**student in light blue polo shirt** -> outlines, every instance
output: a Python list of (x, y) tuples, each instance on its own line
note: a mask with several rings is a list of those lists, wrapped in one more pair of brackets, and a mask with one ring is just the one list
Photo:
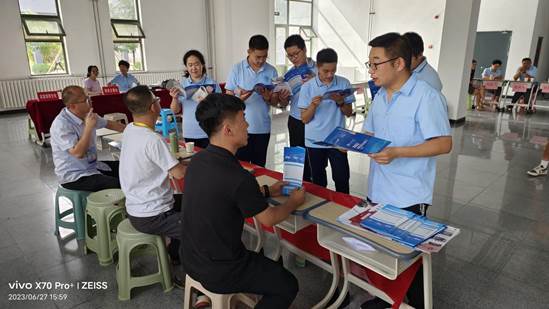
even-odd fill
[[(484, 69), (481, 76), (483, 80), (493, 80), (500, 81), (504, 79), (504, 73), (502, 69), (501, 70), (502, 61), (498, 59), (494, 59), (490, 67)], [(499, 97), (503, 88), (499, 87), (495, 90), (487, 90), (481, 85), (479, 89), (479, 95), (477, 96), (476, 109), (481, 111), (483, 108), (484, 100), (485, 96), (485, 92), (489, 92), (495, 94), (495, 101), (499, 101)]]
[(246, 104), (245, 117), (249, 125), (248, 132), (249, 133), (248, 144), (237, 152), (237, 159), (261, 166), (265, 166), (268, 147), (271, 129), (270, 106), (277, 106), (279, 102), (277, 95), (273, 95), (273, 92), (264, 88), (254, 92), (254, 86), (260, 83), (268, 85), (272, 85), (273, 79), (276, 79), (278, 75), (276, 69), (271, 65), (266, 62), (268, 55), (268, 40), (262, 35), (255, 35), (250, 38), (249, 42), (248, 57), (240, 62), (234, 65), (228, 76), (225, 88), (228, 94), (237, 96)]
[(120, 60), (118, 64), (120, 72), (120, 74), (118, 74), (109, 82), (109, 86), (113, 84), (118, 86), (120, 92), (126, 92), (130, 89), (138, 85), (139, 85), (139, 81), (131, 74), (127, 73), (130, 67), (130, 63), (124, 60)]
[(414, 32), (408, 32), (403, 35), (408, 41), (410, 45), (412, 52), (412, 56), (411, 65), (412, 73), (416, 76), (418, 80), (422, 80), (426, 82), (438, 91), (441, 92), (443, 86), (438, 74), (434, 68), (428, 63), (426, 58), (423, 54), (424, 50), (424, 43), (420, 35)]
[(96, 128), (107, 128), (122, 132), (125, 126), (118, 122), (108, 121), (94, 113), (90, 105), (90, 99), (86, 96), (84, 88), (77, 86), (69, 86), (62, 90), (62, 98), (66, 107), (59, 113), (53, 122), (50, 130), (52, 153), (57, 178), (61, 186), (67, 189), (93, 192), (110, 188), (119, 188), (118, 171), (118, 161), (97, 161), (96, 136)]
[[(299, 89), (288, 97), (284, 97), (285, 93), (281, 93), (280, 98), (284, 105), (289, 99), (290, 107), (290, 111), (287, 124), (289, 133), (290, 146), (294, 147), (297, 146), (305, 147), (305, 126), (301, 119), (301, 110), (298, 106), (300, 91), (300, 87)], [(285, 41), (284, 46), (288, 59), (292, 62), (293, 66), (290, 70), (307, 66), (311, 73), (307, 75), (304, 79), (305, 82), (313, 78), (317, 73), (316, 63), (312, 59), (307, 57), (307, 51), (305, 43), (303, 39), (300, 35), (295, 34), (288, 37)], [(303, 180), (307, 181), (311, 181), (311, 175), (310, 164), (307, 155), (306, 157), (303, 176)]]
[(185, 77), (180, 83), (180, 90), (176, 86), (169, 91), (172, 97), (172, 101), (170, 107), (175, 114), (179, 113), (182, 109), (183, 117), (183, 136), (186, 142), (192, 142), (197, 146), (201, 148), (205, 148), (209, 145), (209, 140), (206, 133), (201, 129), (195, 116), (197, 106), (204, 97), (197, 97), (194, 99), (185, 93), (185, 88), (190, 87), (196, 90), (195, 86), (204, 86), (207, 93), (222, 93), (218, 83), (210, 78), (206, 74), (206, 66), (204, 56), (198, 50), (190, 50), (183, 56), (183, 62), (186, 68)]
[(347, 153), (337, 149), (313, 144), (317, 141), (323, 141), (336, 127), (345, 127), (345, 117), (352, 116), (352, 104), (355, 100), (354, 94), (344, 97), (336, 93), (327, 98), (323, 99), (324, 94), (329, 91), (351, 89), (351, 84), (346, 78), (336, 75), (338, 57), (336, 52), (330, 48), (321, 50), (317, 54), (317, 67), (318, 75), (304, 84), (301, 88), (298, 107), (302, 110), (301, 114), (302, 120), (305, 125), (305, 141), (311, 166), (312, 182), (326, 188), (327, 182), (326, 168), (329, 160), (332, 171), (332, 178), (335, 183), (336, 191), (349, 194), (349, 181), (350, 173)]
[[(537, 72), (537, 68), (532, 64), (532, 60), (529, 58), (523, 58), (521, 66), (517, 70), (517, 71), (513, 77), (513, 80), (516, 81), (533, 82), (536, 78)], [(524, 97), (524, 102), (528, 102), (530, 95), (530, 90), (525, 93), (521, 92), (515, 92), (512, 99), (512, 103), (516, 103), (521, 97)], [(533, 89), (532, 94), (535, 90), (535, 84)]]
[[(390, 204), (416, 213), (425, 216), (428, 205), (432, 204), (433, 193), (436, 171), (436, 156), (450, 152), (452, 145), (451, 132), (447, 112), (447, 104), (442, 94), (424, 81), (418, 79), (416, 75), (411, 73), (411, 50), (404, 37), (396, 33), (388, 33), (369, 41), (371, 48), (367, 65), (370, 74), (376, 85), (382, 87), (375, 97), (366, 119), (363, 129), (366, 133), (391, 141), (390, 145), (378, 154), (371, 154), (367, 197), (374, 203)], [(422, 272), (420, 269), (408, 292), (409, 304), (416, 308), (423, 308)], [(377, 299), (368, 302), (381, 301)]]

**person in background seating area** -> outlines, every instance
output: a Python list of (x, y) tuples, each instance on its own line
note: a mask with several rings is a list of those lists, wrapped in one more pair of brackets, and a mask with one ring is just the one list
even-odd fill
[(87, 94), (87, 95), (91, 96), (95, 95), (99, 95), (103, 92), (102, 91), (100, 83), (97, 79), (99, 72), (98, 67), (94, 65), (90, 65), (87, 69), (87, 77), (84, 81), (84, 88)]
[(109, 85), (117, 85), (120, 92), (126, 92), (130, 89), (140, 84), (139, 82), (132, 74), (128, 73), (130, 66), (129, 62), (124, 60), (120, 60), (118, 64), (119, 69), (120, 73), (115, 76), (109, 83)]

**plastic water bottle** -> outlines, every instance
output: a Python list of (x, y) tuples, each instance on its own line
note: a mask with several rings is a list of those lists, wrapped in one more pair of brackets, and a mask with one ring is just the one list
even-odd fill
[(295, 258), (295, 266), (299, 268), (304, 268), (306, 265), (306, 261), (305, 257), (298, 255), (296, 255)]
[(179, 146), (177, 138), (177, 136), (176, 132), (170, 132), (169, 135), (169, 139), (171, 148), (171, 152), (174, 153), (174, 154), (179, 152)]

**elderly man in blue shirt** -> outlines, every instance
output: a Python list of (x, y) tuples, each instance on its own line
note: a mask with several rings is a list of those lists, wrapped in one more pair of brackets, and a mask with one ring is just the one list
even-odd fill
[(90, 103), (90, 98), (86, 96), (84, 89), (79, 86), (68, 86), (62, 92), (62, 98), (66, 107), (57, 115), (50, 129), (52, 153), (56, 174), (59, 182), (64, 188), (72, 190), (89, 191), (93, 192), (110, 188), (120, 188), (118, 176), (118, 161), (97, 161), (96, 136), (96, 129), (104, 127), (121, 132), (125, 129), (125, 125), (118, 122), (108, 121), (94, 113)]
[(408, 41), (410, 45), (412, 53), (411, 68), (413, 75), (415, 75), (418, 80), (422, 80), (426, 82), (435, 89), (441, 93), (443, 86), (438, 74), (436, 70), (428, 63), (426, 58), (423, 54), (424, 50), (424, 43), (421, 36), (414, 32), (408, 32), (403, 35)]
[(250, 38), (247, 58), (234, 65), (228, 76), (225, 88), (228, 94), (238, 96), (246, 105), (245, 118), (249, 125), (248, 132), (248, 144), (239, 150), (236, 155), (239, 160), (249, 162), (264, 167), (266, 163), (267, 152), (270, 138), (271, 127), (270, 106), (278, 106), (279, 100), (278, 95), (271, 90), (261, 87), (254, 89), (256, 84), (273, 85), (273, 79), (279, 77), (275, 67), (266, 62), (268, 55), (268, 40), (262, 35), (255, 35)]
[[(532, 63), (531, 58), (523, 58), (521, 66), (517, 70), (517, 71), (513, 77), (513, 81), (532, 82), (535, 80), (537, 73), (537, 69)], [(522, 96), (524, 98), (524, 102), (529, 102), (530, 92), (522, 93), (524, 92), (517, 92), (513, 94), (512, 103), (516, 103)], [(535, 90), (535, 84), (534, 89), (530, 91), (533, 93)]]
[(121, 93), (122, 92), (126, 92), (130, 89), (138, 85), (139, 85), (139, 81), (131, 74), (128, 73), (130, 66), (129, 62), (124, 60), (120, 60), (118, 64), (120, 72), (120, 74), (117, 74), (109, 83), (109, 85), (117, 85)]
[[(436, 90), (411, 72), (411, 50), (404, 37), (396, 33), (388, 33), (369, 41), (371, 48), (367, 65), (370, 74), (376, 85), (381, 87), (374, 100), (363, 127), (366, 133), (391, 141), (391, 145), (379, 153), (371, 154), (367, 197), (373, 203), (389, 204), (425, 216), (428, 206), (432, 203), (436, 169), (435, 156), (451, 152), (452, 140), (445, 99), (440, 92)], [(416, 308), (423, 308), (422, 270), (419, 270), (408, 292), (409, 304)], [(370, 302), (383, 302), (377, 299)]]

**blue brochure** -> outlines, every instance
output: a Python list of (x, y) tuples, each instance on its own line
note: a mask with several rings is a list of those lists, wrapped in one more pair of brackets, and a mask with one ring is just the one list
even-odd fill
[(359, 222), (361, 226), (398, 242), (407, 246), (414, 247), (444, 230), (446, 225), (429, 220), (424, 217), (391, 205), (385, 205), (376, 211), (376, 213)]
[(206, 89), (208, 89), (208, 87), (211, 87), (212, 91), (216, 89), (216, 85), (214, 84), (202, 84), (204, 85), (196, 84), (192, 84), (187, 86), (184, 88), (184, 94), (185, 98), (190, 99), (195, 93), (197, 91), (202, 87), (203, 87)]
[(284, 81), (288, 83), (288, 84), (291, 89), (292, 94), (295, 94), (299, 92), (301, 87), (306, 79), (315, 75), (313, 71), (309, 67), (307, 64), (305, 64), (298, 67), (295, 67), (289, 70), (284, 76)]
[(293, 190), (302, 186), (302, 182), (306, 152), (305, 148), (301, 147), (284, 147), (284, 154), (283, 181), (289, 183), (282, 188), (282, 195), (289, 195)]
[(268, 84), (259, 83), (255, 84), (251, 91), (254, 91), (258, 93), (259, 94), (261, 94), (260, 91), (265, 90), (273, 90), (275, 87), (276, 86), (272, 84)]
[(333, 99), (330, 97), (334, 94), (338, 94), (344, 97), (347, 97), (354, 94), (354, 91), (355, 93), (357, 89), (355, 88), (346, 88), (348, 89), (333, 90), (325, 92), (322, 97), (323, 100), (329, 100)]
[(325, 146), (328, 146), (346, 149), (350, 151), (360, 152), (365, 154), (376, 153), (381, 151), (392, 142), (365, 134), (345, 129), (341, 127), (337, 127), (328, 135), (324, 141), (313, 141), (314, 144)]

